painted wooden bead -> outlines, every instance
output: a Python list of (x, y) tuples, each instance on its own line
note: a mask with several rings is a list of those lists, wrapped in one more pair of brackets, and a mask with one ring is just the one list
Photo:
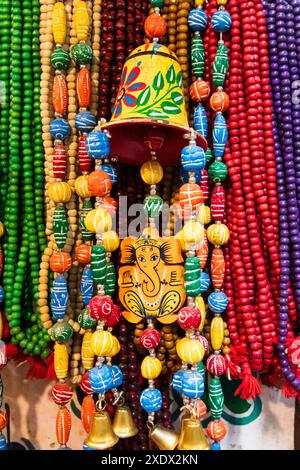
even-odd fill
[(108, 174), (110, 178), (113, 185), (117, 183), (118, 179), (118, 170), (117, 166), (112, 164), (104, 163), (101, 168), (103, 169), (101, 170)]
[(210, 99), (210, 106), (213, 111), (218, 112), (223, 112), (227, 110), (229, 106), (229, 97), (226, 92), (222, 91), (218, 91), (213, 93)]
[(150, 38), (158, 38), (162, 37), (166, 34), (166, 30), (167, 26), (165, 21), (162, 16), (155, 12), (155, 13), (150, 14), (146, 19), (144, 24), (144, 28), (146, 35)]
[(83, 392), (86, 394), (92, 395), (93, 394), (93, 390), (90, 383), (89, 377), (89, 373), (85, 373), (82, 377), (81, 381), (79, 385)]
[(53, 286), (51, 294), (51, 303), (50, 301), (51, 309), (55, 319), (63, 319), (67, 308), (69, 298), (66, 279), (62, 276), (57, 276), (53, 283)]
[(51, 329), (51, 336), (54, 341), (61, 343), (65, 343), (69, 341), (73, 335), (73, 328), (68, 323), (64, 321), (65, 322), (58, 322), (53, 325)]
[[(119, 322), (122, 315), (122, 311), (120, 307), (116, 305), (114, 305), (114, 308), (110, 315), (107, 316), (105, 320), (105, 325), (108, 327), (113, 327)], [(105, 288), (105, 293), (108, 294), (108, 293)], [(115, 279), (115, 284), (116, 282), (116, 277)]]
[(101, 207), (102, 208), (106, 210), (111, 216), (113, 216), (117, 213), (116, 212), (118, 205), (118, 201), (113, 198), (109, 196), (105, 196), (102, 200)]
[(67, 163), (66, 149), (64, 145), (60, 144), (56, 145), (55, 145), (54, 149), (53, 164), (53, 174), (55, 178), (62, 179), (64, 178), (66, 173)]
[(218, 420), (214, 420), (210, 421), (206, 429), (208, 434), (211, 439), (218, 442), (224, 438), (227, 433), (227, 429), (225, 423), (220, 419)]
[(75, 125), (76, 129), (80, 131), (82, 133), (90, 133), (95, 127), (97, 123), (97, 118), (95, 115), (88, 111), (84, 111), (84, 112), (77, 113), (75, 117)]
[(104, 393), (113, 387), (113, 377), (112, 368), (104, 364), (100, 367), (96, 367), (92, 368), (89, 372), (89, 380), (94, 393)]
[(203, 293), (209, 289), (211, 281), (210, 278), (209, 274), (204, 271), (202, 271), (200, 277), (200, 292)]
[(198, 79), (193, 82), (190, 87), (189, 91), (191, 99), (195, 102), (203, 102), (207, 100), (209, 96), (210, 92), (210, 87), (208, 83), (201, 79)]
[(61, 47), (58, 47), (52, 52), (51, 57), (51, 64), (53, 68), (61, 71), (63, 70), (67, 70), (71, 64), (71, 60), (70, 56), (66, 50)]
[(89, 331), (88, 331), (84, 334), (81, 349), (81, 355), (82, 363), (83, 367), (87, 370), (89, 370), (93, 367), (94, 363), (94, 356), (95, 358), (94, 352), (91, 346), (91, 342), (93, 333)]
[(201, 320), (201, 313), (197, 307), (192, 307), (186, 306), (188, 307), (184, 307), (179, 311), (177, 320), (180, 327), (185, 330), (196, 329), (199, 327)]
[(91, 267), (93, 272), (93, 276), (95, 284), (104, 284), (105, 282), (106, 272), (107, 266), (106, 257), (106, 253), (104, 247), (100, 245), (95, 245), (92, 247), (91, 260)]
[(140, 398), (140, 403), (142, 408), (148, 413), (156, 412), (160, 410), (162, 406), (162, 396), (161, 392), (157, 389), (153, 388), (147, 388), (142, 391)]
[(205, 138), (207, 137), (208, 129), (208, 121), (206, 111), (204, 107), (200, 104), (199, 105), (195, 107), (194, 116), (194, 127), (197, 132)]
[(63, 407), (58, 410), (58, 412), (56, 420), (56, 434), (57, 440), (60, 445), (66, 445), (69, 439), (71, 428), (71, 416), (70, 412), (67, 408)]
[(83, 43), (80, 43), (73, 45), (71, 49), (71, 56), (74, 61), (77, 65), (86, 65), (91, 63), (92, 61), (93, 55), (93, 51), (91, 47), (87, 44)]
[(214, 220), (215, 221), (219, 221), (221, 222), (224, 216), (225, 208), (225, 191), (223, 187), (219, 185), (216, 185), (213, 190), (211, 197), (211, 213)]
[(153, 380), (157, 378), (160, 374), (162, 369), (162, 366), (160, 360), (155, 357), (147, 356), (143, 359), (143, 360), (141, 364), (141, 372), (142, 376), (148, 380)]
[(52, 102), (53, 106), (55, 112), (60, 114), (62, 115), (66, 114), (67, 110), (68, 97), (68, 93), (65, 76), (61, 74), (58, 74), (54, 76), (53, 85), (52, 98)]
[(4, 435), (2, 434), (0, 434), (0, 451), (3, 451), (8, 449), (8, 447), (6, 439)]
[(55, 343), (54, 348), (54, 368), (57, 379), (64, 379), (67, 377), (68, 373), (68, 360), (69, 358), (67, 346), (65, 344)]
[(117, 232), (113, 231), (108, 231), (102, 234), (102, 242), (104, 247), (107, 252), (112, 252), (118, 249), (118, 248), (120, 244), (120, 240), (118, 235)]
[(217, 51), (213, 65), (213, 84), (218, 87), (223, 87), (224, 85), (225, 78), (226, 74), (228, 71), (228, 52), (227, 47), (224, 43), (220, 43), (219, 42)]
[(201, 35), (194, 35), (192, 43), (191, 52), (191, 57), (192, 69), (194, 74), (196, 78), (201, 78), (204, 74), (205, 56), (205, 52), (203, 42)]
[(218, 313), (222, 313), (226, 308), (228, 303), (228, 299), (226, 294), (220, 291), (216, 291), (211, 293), (208, 297), (208, 303), (209, 307), (213, 312)]
[(88, 305), (89, 302), (93, 296), (93, 273), (91, 268), (90, 267), (86, 267), (83, 272), (81, 279), (81, 289), (82, 299), (85, 306)]
[(66, 252), (55, 252), (51, 255), (50, 260), (50, 268), (53, 272), (62, 273), (66, 272), (70, 270), (72, 264), (72, 260), (70, 254)]
[(103, 330), (96, 330), (92, 335), (91, 342), (91, 346), (92, 350), (96, 356), (109, 356), (110, 350), (112, 349), (113, 345), (113, 336), (109, 331)]
[(198, 326), (199, 331), (202, 331), (204, 324), (206, 316), (206, 306), (204, 300), (202, 296), (196, 296), (194, 300), (195, 304), (195, 305), (199, 310), (201, 314), (201, 321), (199, 327)]
[(201, 9), (203, 8), (195, 8), (190, 11), (188, 17), (188, 22), (189, 26), (192, 31), (204, 31), (206, 28), (208, 20), (206, 13)]
[(123, 381), (123, 374), (121, 370), (118, 366), (115, 365), (111, 366), (111, 367), (113, 378), (113, 388), (117, 388), (121, 386)]
[(184, 275), (185, 287), (186, 292), (187, 296), (195, 297), (195, 296), (199, 295), (200, 291), (200, 272), (201, 274), (200, 265), (200, 260), (196, 257), (187, 257), (184, 267), (185, 271)]
[(79, 313), (78, 318), (78, 322), (81, 327), (87, 330), (87, 329), (91, 329), (95, 327), (97, 323), (97, 321), (91, 318), (90, 313), (88, 308), (85, 308)]
[(50, 133), (53, 139), (56, 139), (63, 140), (69, 136), (71, 135), (71, 127), (69, 123), (64, 119), (58, 119), (52, 120), (50, 124)]
[(183, 394), (190, 398), (197, 399), (201, 397), (203, 395), (204, 391), (204, 381), (202, 375), (197, 371), (192, 371), (188, 370), (190, 371), (185, 371), (182, 377), (182, 390)]
[(201, 343), (204, 348), (205, 352), (206, 353), (209, 349), (209, 343), (206, 337), (201, 335), (197, 335), (195, 339)]
[(172, 380), (172, 385), (174, 389), (180, 393), (182, 393), (182, 381), (183, 375), (185, 371), (182, 368), (174, 373)]
[(184, 226), (182, 230), (183, 238), (184, 242), (187, 243), (191, 243), (198, 244), (200, 243), (202, 239), (204, 234), (204, 230), (203, 225), (198, 222), (194, 220), (189, 220)]
[(203, 237), (198, 246), (196, 252), (196, 254), (200, 261), (200, 267), (202, 270), (205, 266), (207, 261), (209, 250), (208, 241), (207, 237), (206, 230), (204, 230), (203, 235)]
[(86, 140), (86, 149), (90, 157), (97, 159), (102, 159), (109, 156), (110, 150), (109, 138), (106, 133), (97, 130), (92, 132), (88, 136)]
[(91, 246), (86, 244), (83, 244), (76, 247), (75, 252), (76, 259), (77, 259), (79, 263), (83, 264), (87, 264), (90, 263), (91, 257)]
[(227, 243), (229, 239), (230, 235), (230, 233), (228, 228), (225, 224), (221, 224), (217, 223), (219, 224), (214, 224), (209, 226), (207, 230), (207, 237), (210, 243), (214, 244), (215, 245), (223, 245)]
[(73, 14), (75, 30), (78, 41), (87, 41), (89, 33), (90, 22), (89, 17), (87, 6), (87, 3), (84, 1), (76, 1), (74, 7)]
[(97, 295), (93, 297), (89, 303), (89, 306), (91, 317), (99, 321), (100, 320), (105, 320), (107, 316), (111, 314), (113, 310), (114, 306), (112, 299), (108, 296), (102, 295)]
[(81, 172), (88, 172), (90, 168), (91, 164), (92, 161), (87, 152), (85, 144), (86, 140), (86, 135), (82, 136), (81, 135), (79, 139), (78, 150), (78, 155), (79, 165)]
[(225, 373), (226, 367), (226, 362), (224, 357), (220, 354), (212, 354), (207, 358), (206, 365), (207, 370), (212, 376), (219, 377)]
[(120, 343), (116, 336), (113, 335), (112, 337), (113, 339), (113, 345), (110, 351), (109, 356), (109, 357), (113, 357), (117, 355), (120, 351), (121, 347)]
[(91, 96), (91, 81), (90, 70), (86, 67), (82, 67), (84, 68), (81, 68), (77, 75), (76, 82), (76, 89), (79, 107), (84, 107), (86, 108), (90, 106)]
[(201, 204), (198, 209), (197, 214), (197, 221), (204, 225), (206, 225), (210, 223), (211, 221), (211, 211), (210, 207), (203, 204)]
[(224, 401), (224, 397), (221, 385), (220, 380), (219, 378), (212, 377), (208, 388), (209, 396), (209, 405), (212, 416), (215, 419), (220, 419), (222, 415), (223, 411)]
[(112, 183), (108, 174), (101, 170), (97, 170), (92, 172), (88, 175), (88, 188), (90, 192), (93, 196), (100, 197), (102, 197), (108, 195), (112, 188)]
[(7, 425), (7, 415), (5, 410), (0, 410), (0, 431), (2, 431)]
[(200, 420), (202, 420), (206, 414), (207, 412), (207, 407), (203, 400), (197, 400), (195, 407), (195, 409), (196, 417)]
[(112, 224), (112, 219), (109, 213), (104, 209), (100, 208), (96, 208), (89, 212), (87, 216), (85, 218), (85, 225), (88, 230), (93, 233), (102, 233), (111, 230)]
[(161, 165), (158, 161), (154, 160), (149, 160), (143, 164), (140, 170), (141, 177), (144, 183), (148, 184), (149, 185), (157, 184), (162, 180), (163, 176), (163, 169)]
[[(108, 262), (106, 266), (106, 271), (104, 287), (105, 295), (113, 296), (116, 290), (117, 278), (116, 270), (113, 262)], [(115, 313), (113, 312), (109, 316), (112, 320), (108, 322), (108, 319), (106, 319), (106, 325), (110, 324), (110, 326), (114, 326), (118, 321), (118, 319), (116, 322), (116, 318), (112, 319), (112, 315), (115, 317)], [(114, 311), (116, 307), (117, 306), (114, 306)]]
[(177, 353), (181, 360), (185, 361), (189, 364), (197, 363), (201, 361), (203, 357), (205, 352), (203, 346), (196, 340), (187, 338), (183, 338), (176, 343), (176, 349)]
[(146, 349), (151, 350), (149, 349), (154, 349), (158, 346), (160, 339), (160, 334), (158, 330), (150, 328), (146, 328), (143, 332), (140, 338), (140, 342), (142, 346)]
[(92, 195), (88, 188), (88, 175), (80, 175), (75, 181), (75, 190), (78, 196), (79, 196), (82, 198), (88, 198), (92, 196)]
[(60, 406), (64, 406), (68, 404), (71, 401), (73, 393), (72, 387), (68, 384), (66, 383), (62, 383), (58, 382), (60, 383), (55, 384), (53, 388), (51, 393), (53, 401), (58, 405)]
[(194, 183), (188, 183), (181, 186), (179, 192), (179, 201), (181, 206), (190, 206), (193, 208), (202, 203), (203, 203), (203, 194), (201, 189), (200, 186)]
[[(214, 153), (215, 157), (222, 157), (224, 154), (226, 144), (228, 137), (228, 131), (226, 122), (225, 117), (221, 114), (217, 114), (215, 118), (213, 130), (213, 143)], [(222, 162), (218, 162), (216, 163), (220, 163)]]
[(94, 417), (96, 410), (95, 403), (93, 397), (90, 395), (86, 395), (88, 396), (85, 396), (82, 403), (81, 412), (81, 420), (84, 428), (87, 434), (89, 434), (91, 430), (93, 423)]
[[(222, 317), (218, 316), (217, 316), (212, 319), (210, 327), (210, 331), (211, 343), (213, 349), (217, 351), (221, 349), (224, 337), (224, 323)], [(209, 308), (210, 306), (210, 300), (208, 299)], [(220, 309), (220, 307), (218, 304), (217, 308)]]
[(219, 32), (226, 32), (230, 30), (231, 26), (232, 23), (230, 14), (226, 11), (222, 10), (219, 10), (213, 14), (211, 19), (211, 23), (214, 31)]
[(209, 182), (208, 173), (206, 169), (203, 169), (201, 173), (201, 190), (202, 188), (203, 198), (204, 202), (208, 200), (209, 194)]
[(66, 13), (65, 6), (63, 2), (56, 2), (53, 7), (52, 14), (52, 31), (54, 40), (56, 44), (64, 45), (66, 38)]
[(225, 271), (225, 261), (224, 257), (223, 250), (219, 248), (214, 248), (212, 253), (211, 264), (211, 272), (212, 282), (215, 289), (220, 289), (222, 286), (224, 281)]
[(149, 217), (153, 218), (158, 217), (161, 213), (163, 209), (164, 202), (162, 198), (157, 195), (150, 195), (145, 198), (143, 203), (144, 211), (147, 215)]
[(53, 220), (53, 231), (56, 244), (58, 249), (63, 249), (66, 243), (68, 230), (68, 224), (66, 211), (65, 207), (61, 206), (56, 206), (54, 211)]
[(71, 189), (68, 183), (64, 182), (54, 182), (49, 185), (48, 193), (50, 198), (50, 199), (56, 203), (65, 203), (69, 201), (71, 197), (72, 193)]
[(202, 148), (195, 145), (191, 145), (183, 147), (181, 154), (181, 162), (184, 170), (193, 172), (200, 171), (205, 167), (206, 162), (205, 153)]

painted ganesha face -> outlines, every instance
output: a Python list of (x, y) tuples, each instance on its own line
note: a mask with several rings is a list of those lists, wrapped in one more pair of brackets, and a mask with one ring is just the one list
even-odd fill
[(121, 263), (128, 265), (120, 267), (118, 284), (120, 288), (119, 295), (121, 301), (126, 310), (123, 314), (126, 319), (133, 323), (137, 323), (144, 318), (156, 318), (162, 323), (168, 324), (176, 321), (176, 313), (183, 304), (185, 300), (184, 277), (184, 269), (179, 263), (183, 262), (179, 242), (174, 239), (138, 239), (126, 238), (121, 245)]

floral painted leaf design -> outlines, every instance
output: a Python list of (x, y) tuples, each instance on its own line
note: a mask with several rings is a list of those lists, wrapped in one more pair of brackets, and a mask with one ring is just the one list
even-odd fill
[(183, 82), (183, 78), (181, 70), (180, 72), (178, 72), (176, 79), (177, 83), (179, 87), (182, 87)]
[(168, 118), (168, 115), (165, 114), (158, 109), (153, 108), (147, 112), (147, 115), (150, 117), (157, 118), (161, 118), (163, 119)]
[(164, 88), (164, 79), (162, 73), (159, 71), (156, 75), (153, 81), (153, 87), (157, 94)]
[(179, 114), (181, 111), (179, 107), (171, 101), (164, 101), (161, 106), (164, 112), (165, 112), (168, 114)]
[(169, 84), (171, 84), (175, 83), (176, 77), (175, 70), (173, 65), (171, 65), (168, 70), (166, 74), (166, 79)]
[(171, 97), (172, 101), (177, 105), (181, 105), (183, 102), (183, 97), (181, 93), (179, 92), (172, 92)]
[(138, 95), (137, 100), (137, 104), (138, 106), (142, 106), (147, 104), (150, 98), (151, 93), (150, 86), (148, 86)]

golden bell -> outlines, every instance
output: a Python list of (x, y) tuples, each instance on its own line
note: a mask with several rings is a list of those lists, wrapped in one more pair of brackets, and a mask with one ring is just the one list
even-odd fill
[(178, 450), (210, 450), (210, 445), (207, 437), (199, 420), (197, 420), (194, 418), (183, 418), (181, 433), (179, 439)]
[(112, 427), (114, 432), (118, 437), (123, 439), (128, 438), (135, 436), (138, 432), (138, 428), (134, 424), (130, 410), (128, 406), (117, 406), (115, 413)]
[(114, 446), (118, 442), (119, 438), (115, 434), (112, 428), (111, 421), (108, 412), (104, 411), (100, 411), (95, 413), (94, 419), (91, 431), (86, 441), (86, 445), (91, 448), (97, 450), (103, 450), (108, 449)]
[(176, 447), (178, 443), (179, 435), (175, 431), (165, 428), (161, 426), (157, 425), (153, 429), (150, 434), (150, 437), (153, 442), (158, 448), (160, 450), (174, 450)]
[[(110, 122), (101, 127), (110, 131), (111, 137), (110, 142), (111, 154), (117, 157), (121, 163), (141, 164), (150, 158), (150, 151), (156, 152), (159, 161), (163, 164), (175, 164), (179, 161), (182, 147), (187, 145), (186, 134), (189, 130), (188, 118), (185, 108), (182, 84), (182, 74), (181, 67), (175, 54), (165, 46), (155, 43), (140, 45), (129, 56), (124, 66), (113, 112)], [(196, 134), (197, 144), (206, 151), (207, 143), (203, 136)]]

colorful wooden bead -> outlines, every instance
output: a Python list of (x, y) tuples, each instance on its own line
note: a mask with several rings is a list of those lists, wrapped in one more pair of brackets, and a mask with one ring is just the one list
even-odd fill
[(53, 7), (52, 14), (52, 31), (54, 40), (56, 44), (64, 45), (66, 38), (66, 13), (65, 6), (63, 2), (56, 2)]
[(55, 341), (61, 343), (65, 343), (69, 341), (73, 335), (73, 328), (66, 322), (57, 322), (52, 326), (51, 331), (51, 338)]
[(151, 350), (149, 349), (154, 349), (158, 346), (160, 339), (160, 332), (155, 329), (150, 328), (146, 328), (143, 332), (140, 338), (140, 342), (142, 346), (146, 349)]
[(96, 367), (92, 368), (89, 372), (89, 379), (91, 386), (92, 390), (96, 393), (104, 393), (113, 387), (113, 377), (112, 368), (104, 364), (100, 367)]
[(58, 249), (63, 249), (66, 243), (68, 230), (68, 226), (67, 215), (65, 207), (61, 206), (57, 206), (54, 211), (53, 220), (53, 231), (56, 244)]
[(82, 377), (82, 378), (79, 385), (80, 385), (80, 387), (85, 394), (89, 394), (91, 395), (93, 394), (93, 390), (90, 383), (89, 377), (89, 373), (85, 373)]
[[(117, 355), (120, 351), (121, 347), (120, 343), (116, 336), (113, 335), (112, 337), (113, 339), (113, 345), (109, 353), (109, 357), (113, 357)], [(108, 315), (111, 316), (111, 315), (112, 314)]]
[(92, 161), (87, 152), (85, 143), (87, 138), (86, 135), (82, 135), (84, 136), (80, 136), (79, 140), (78, 149), (78, 155), (79, 165), (81, 172), (85, 172), (89, 171), (91, 165), (91, 161)]
[(79, 65), (86, 65), (91, 63), (92, 62), (93, 54), (92, 48), (87, 44), (83, 43), (79, 43), (74, 45), (73, 45), (71, 49), (71, 56), (75, 63)]
[(110, 178), (113, 185), (117, 183), (118, 179), (118, 170), (117, 166), (112, 164), (104, 163), (101, 168), (102, 170), (103, 171), (108, 174)]
[(213, 376), (219, 377), (225, 373), (226, 367), (226, 362), (224, 357), (220, 354), (212, 354), (207, 358), (206, 365), (207, 371)]
[(140, 398), (140, 403), (142, 408), (148, 413), (156, 412), (160, 410), (162, 405), (162, 396), (161, 392), (157, 389), (153, 388), (147, 388), (142, 391)]
[(73, 393), (72, 387), (68, 384), (66, 383), (62, 383), (58, 382), (60, 383), (55, 384), (53, 388), (51, 393), (53, 401), (58, 405), (60, 406), (64, 406), (68, 404), (71, 401)]
[(108, 156), (110, 152), (110, 148), (109, 139), (106, 133), (98, 130), (90, 133), (86, 140), (86, 149), (90, 157), (97, 159), (102, 159)]
[(93, 333), (91, 331), (87, 331), (84, 335), (81, 347), (81, 358), (83, 367), (87, 370), (89, 370), (93, 367), (95, 355), (93, 350), (91, 346), (92, 337)]
[(212, 377), (208, 388), (209, 396), (209, 405), (212, 416), (215, 419), (220, 419), (222, 415), (223, 411), (224, 401), (224, 397), (221, 385), (220, 380), (219, 378)]
[(201, 35), (194, 35), (192, 43), (191, 52), (191, 57), (192, 69), (194, 74), (196, 78), (200, 78), (202, 77), (204, 73), (205, 57), (205, 52), (203, 42)]
[(95, 115), (88, 111), (84, 111), (84, 112), (77, 113), (75, 117), (75, 125), (76, 129), (80, 131), (82, 133), (90, 133), (95, 127), (97, 123), (97, 118)]
[(69, 123), (64, 119), (59, 118), (52, 121), (51, 120), (50, 127), (50, 133), (53, 139), (58, 139), (63, 140), (69, 136), (71, 135), (71, 127)]
[(121, 386), (123, 381), (123, 374), (121, 370), (118, 366), (114, 365), (110, 367), (112, 368), (111, 369), (113, 377), (113, 381), (112, 388), (117, 388)]
[(86, 2), (82, 0), (78, 0), (80, 1), (75, 2), (73, 12), (74, 18), (74, 22), (75, 30), (78, 41), (87, 41), (89, 33), (89, 29), (90, 25), (89, 15)]
[(71, 64), (71, 60), (70, 56), (66, 50), (60, 47), (58, 47), (52, 52), (51, 57), (51, 64), (53, 68), (61, 71), (62, 70), (67, 70)]
[(201, 204), (198, 209), (197, 214), (197, 221), (204, 225), (206, 225), (210, 223), (211, 221), (211, 211), (210, 207), (203, 204)]
[(104, 209), (100, 208), (96, 208), (96, 209), (91, 210), (85, 218), (85, 225), (88, 230), (93, 233), (102, 233), (111, 230), (112, 224), (112, 219), (110, 214)]
[(227, 110), (229, 106), (229, 96), (223, 91), (217, 91), (212, 94), (212, 95), (210, 99), (210, 106), (213, 111), (218, 112), (223, 112)]
[(66, 279), (62, 276), (57, 276), (53, 283), (53, 286), (51, 294), (51, 301), (50, 303), (52, 312), (56, 320), (64, 318), (65, 313), (67, 308), (69, 296), (68, 297), (68, 292)]
[(205, 386), (202, 374), (197, 371), (192, 371), (188, 370), (190, 371), (185, 371), (182, 377), (182, 390), (183, 394), (190, 398), (197, 399), (201, 397), (203, 395)]
[(67, 86), (65, 76), (61, 74), (56, 74), (53, 82), (52, 101), (53, 107), (55, 112), (60, 114), (62, 115), (66, 114), (67, 110), (68, 94)]
[(107, 252), (112, 252), (118, 249), (120, 242), (119, 236), (118, 236), (117, 232), (111, 230), (104, 233), (103, 232), (102, 238), (102, 242), (104, 247)]
[(67, 346), (64, 344), (59, 343), (55, 343), (54, 348), (54, 368), (56, 376), (59, 379), (64, 379), (67, 377), (68, 373), (68, 360), (69, 358)]
[(90, 313), (88, 308), (85, 308), (79, 313), (78, 318), (78, 322), (81, 327), (86, 330), (91, 329), (95, 327), (97, 323), (97, 321), (91, 318)]
[(88, 396), (85, 396), (82, 403), (81, 412), (81, 420), (84, 428), (87, 434), (89, 434), (91, 430), (93, 423), (95, 413), (96, 409), (94, 400), (92, 396), (90, 395), (86, 395)]
[(197, 307), (192, 307), (188, 306), (183, 308), (179, 311), (177, 320), (180, 327), (185, 330), (196, 329), (199, 327), (201, 320), (201, 313)]
[(226, 179), (228, 172), (228, 170), (226, 164), (220, 161), (215, 161), (215, 162), (211, 164), (208, 170), (208, 174), (211, 179), (215, 182), (220, 182)]
[(194, 220), (189, 220), (184, 226), (182, 230), (182, 236), (185, 243), (190, 243), (198, 245), (201, 241), (203, 239), (204, 231), (203, 225), (198, 222)]
[(214, 31), (219, 32), (217, 33), (225, 32), (229, 31), (232, 23), (230, 14), (226, 11), (222, 10), (219, 10), (213, 14), (211, 19), (211, 23)]
[(142, 376), (148, 380), (153, 380), (157, 378), (160, 374), (162, 370), (162, 366), (160, 360), (155, 357), (147, 356), (143, 359), (143, 360), (141, 364), (141, 372)]
[(220, 224), (218, 223), (219, 224), (214, 224), (209, 226), (207, 230), (207, 237), (210, 243), (214, 244), (215, 245), (223, 245), (227, 243), (229, 239), (230, 235), (228, 227), (224, 224)]
[(208, 20), (206, 13), (201, 9), (203, 8), (195, 8), (197, 9), (192, 9), (189, 13), (188, 18), (188, 22), (189, 26), (192, 31), (204, 31), (206, 28)]
[(220, 185), (216, 185), (213, 190), (211, 197), (211, 213), (214, 220), (215, 221), (222, 221), (223, 217), (224, 217), (225, 207), (225, 192), (224, 188)]
[(205, 353), (203, 346), (195, 339), (183, 338), (177, 342), (176, 346), (176, 350), (178, 355), (180, 359), (188, 363), (188, 364), (192, 364), (197, 363), (201, 361)]
[(89, 302), (93, 296), (93, 273), (91, 268), (90, 267), (86, 267), (83, 272), (81, 278), (80, 288), (81, 290), (82, 298), (84, 305), (88, 305)]
[(203, 80), (199, 79), (196, 79), (191, 85), (189, 91), (191, 99), (195, 102), (203, 102), (207, 100), (209, 96), (210, 92), (210, 87), (208, 83)]
[(79, 196), (82, 198), (88, 198), (92, 196), (92, 195), (88, 188), (88, 175), (80, 175), (75, 181), (75, 190), (78, 196)]
[(209, 289), (211, 281), (210, 278), (209, 274), (204, 271), (202, 271), (200, 277), (200, 292), (203, 293)]
[(206, 162), (205, 153), (202, 148), (195, 145), (191, 145), (183, 147), (181, 154), (181, 160), (182, 166), (185, 171), (189, 171), (194, 172), (201, 171), (205, 166)]
[(197, 132), (205, 138), (207, 137), (208, 129), (208, 121), (206, 111), (204, 107), (200, 104), (195, 108), (194, 115), (194, 127)]
[(216, 313), (222, 313), (226, 308), (228, 303), (228, 299), (226, 294), (220, 291), (216, 291), (211, 293), (208, 297), (208, 305), (211, 310)]
[(206, 316), (206, 306), (203, 297), (199, 295), (200, 296), (196, 296), (194, 300), (196, 306), (200, 312), (201, 316), (201, 320), (200, 324), (198, 328), (201, 332), (202, 331), (204, 324)]
[(72, 264), (72, 260), (70, 254), (66, 252), (55, 252), (51, 255), (50, 260), (50, 268), (53, 272), (62, 273), (66, 272), (70, 270)]
[(222, 286), (224, 281), (225, 273), (225, 261), (224, 257), (223, 250), (219, 248), (214, 248), (212, 253), (211, 264), (211, 276), (213, 285), (215, 289), (220, 289)]
[(196, 250), (196, 254), (200, 261), (200, 267), (202, 270), (205, 266), (207, 261), (209, 250), (207, 235), (207, 232), (208, 231), (204, 230), (203, 237), (199, 244), (198, 245)]
[(225, 77), (228, 71), (228, 52), (227, 47), (224, 43), (219, 43), (218, 46), (216, 56), (213, 65), (213, 84), (218, 87), (223, 87), (225, 79)]
[(201, 189), (200, 186), (194, 183), (188, 183), (181, 186), (179, 192), (179, 201), (181, 206), (190, 206), (194, 208), (203, 202), (203, 194)]
[(110, 315), (113, 310), (114, 306), (112, 299), (108, 296), (102, 295), (96, 295), (90, 300), (89, 305), (89, 306), (91, 317), (99, 321), (100, 320), (105, 320), (108, 315)]
[(220, 419), (218, 420), (214, 420), (210, 421), (206, 429), (208, 434), (210, 438), (217, 442), (223, 439), (227, 433), (227, 429), (225, 423)]
[(92, 172), (88, 175), (88, 188), (90, 192), (93, 196), (100, 197), (102, 197), (108, 195), (112, 188), (112, 183), (108, 174), (101, 170), (97, 170)]
[[(209, 343), (206, 337), (202, 335), (197, 335), (196, 338), (200, 343), (204, 347), (205, 353), (209, 350)], [(199, 328), (200, 330), (200, 327)]]
[[(222, 157), (224, 154), (226, 144), (228, 137), (228, 131), (226, 122), (225, 117), (221, 114), (217, 114), (215, 118), (213, 130), (213, 143), (214, 153), (215, 157)], [(217, 163), (223, 163), (221, 162), (214, 162)]]
[(93, 274), (93, 277), (95, 284), (104, 284), (106, 275), (107, 264), (106, 259), (106, 254), (105, 249), (103, 246), (99, 245), (95, 245), (92, 247), (91, 258), (91, 266)]
[(60, 144), (56, 145), (55, 145), (54, 149), (53, 164), (53, 174), (55, 178), (62, 179), (64, 178), (66, 173), (67, 163), (66, 149), (64, 145)]
[[(217, 351), (221, 349), (224, 337), (224, 323), (222, 317), (218, 316), (216, 316), (211, 320), (210, 330), (211, 344), (213, 349)], [(217, 304), (219, 305), (214, 304), (214, 308), (220, 310), (220, 304)], [(210, 300), (208, 300), (208, 304), (211, 309), (211, 304)]]
[(71, 189), (68, 183), (64, 182), (60, 181), (62, 182), (54, 182), (49, 185), (48, 193), (51, 200), (56, 203), (65, 203), (69, 201), (71, 197), (72, 193)]
[(164, 202), (162, 198), (157, 195), (149, 195), (151, 196), (147, 196), (144, 200), (143, 207), (144, 205), (144, 210), (147, 216), (153, 218), (158, 217), (161, 213), (163, 208)]
[(90, 263), (91, 257), (91, 246), (86, 244), (83, 244), (76, 247), (75, 252), (76, 259), (77, 259), (79, 263), (83, 264), (87, 264)]
[(140, 170), (141, 177), (144, 183), (151, 185), (157, 184), (162, 180), (163, 176), (163, 169), (161, 165), (158, 161), (154, 160), (149, 160), (143, 164)]
[(58, 410), (58, 412), (56, 420), (56, 432), (57, 440), (60, 445), (66, 445), (69, 439), (71, 428), (71, 416), (70, 412), (67, 408), (63, 407)]
[(96, 356), (108, 356), (113, 346), (113, 336), (109, 331), (103, 330), (96, 330), (92, 335), (91, 342), (91, 346), (92, 350)]
[[(105, 325), (108, 327), (114, 327), (120, 320), (122, 313), (122, 311), (120, 307), (116, 305), (114, 305), (114, 308), (110, 315), (107, 316), (105, 320)], [(105, 291), (107, 294), (106, 290)]]
[(162, 16), (161, 17), (158, 13), (154, 12), (147, 17), (144, 24), (144, 28), (146, 35), (150, 38), (158, 38), (162, 37), (166, 34), (166, 30), (167, 26), (165, 21)]
[(84, 68), (81, 68), (77, 75), (76, 82), (76, 89), (79, 107), (84, 107), (86, 108), (90, 106), (91, 96), (91, 81), (90, 70), (86, 67), (82, 67)]
[[(105, 281), (104, 286), (104, 290), (106, 295), (113, 296), (116, 290), (117, 276), (115, 267), (113, 262), (109, 261), (111, 262), (107, 262), (106, 269)], [(112, 316), (115, 317), (115, 313), (113, 311), (109, 316), (111, 320), (108, 323), (108, 319), (106, 319), (106, 325), (110, 324), (110, 326), (114, 326), (114, 322), (113, 325), (111, 321), (115, 322), (115, 319), (112, 319)], [(114, 310), (115, 310), (117, 306), (114, 306)]]

